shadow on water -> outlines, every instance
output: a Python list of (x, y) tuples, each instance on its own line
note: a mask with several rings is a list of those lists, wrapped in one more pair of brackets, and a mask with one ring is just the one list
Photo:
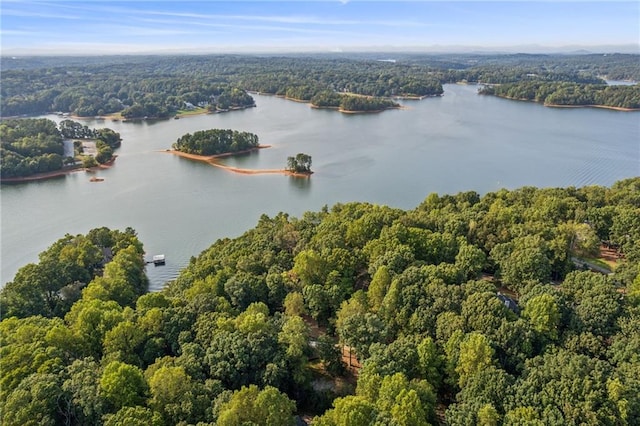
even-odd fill
[(307, 192), (311, 189), (312, 183), (312, 177), (303, 177), (289, 176), (288, 179), (290, 187), (294, 189), (298, 192)]

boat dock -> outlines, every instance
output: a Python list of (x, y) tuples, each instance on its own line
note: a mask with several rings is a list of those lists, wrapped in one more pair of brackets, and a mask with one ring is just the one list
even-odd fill
[(165, 265), (166, 262), (164, 253), (159, 255), (154, 255), (151, 261), (146, 261), (147, 264), (153, 263), (156, 266)]

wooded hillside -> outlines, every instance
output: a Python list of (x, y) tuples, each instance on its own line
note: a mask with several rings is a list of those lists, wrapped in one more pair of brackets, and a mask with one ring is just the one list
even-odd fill
[[(47, 424), (201, 424), (294, 424), (294, 413), (314, 416), (314, 425), (545, 424), (634, 425), (640, 416), (640, 177), (617, 182), (610, 188), (524, 188), (484, 194), (431, 195), (411, 211), (364, 203), (338, 204), (294, 219), (285, 214), (261, 217), (257, 225), (239, 238), (219, 240), (199, 255), (161, 292), (144, 294), (143, 250), (133, 231), (92, 230), (88, 235), (66, 236), (42, 254), (38, 263), (23, 267), (0, 294), (3, 319), (0, 325), (0, 405), (4, 425)], [(600, 262), (613, 272), (607, 276), (584, 268)], [(340, 352), (352, 348), (352, 367), (345, 366)], [(600, 258), (603, 240), (617, 259)]]

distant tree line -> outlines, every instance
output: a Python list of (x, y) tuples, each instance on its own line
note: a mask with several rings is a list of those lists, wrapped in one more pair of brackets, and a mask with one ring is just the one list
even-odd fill
[(22, 59), (19, 63), (3, 57), (3, 84), (0, 90), (0, 108), (4, 116), (62, 111), (81, 116), (92, 116), (120, 112), (124, 118), (167, 117), (186, 107), (187, 103), (217, 111), (251, 106), (255, 103), (246, 90), (279, 95), (306, 101), (325, 91), (379, 97), (439, 95), (443, 93), (442, 84), (463, 81), (496, 84), (537, 81), (550, 82), (570, 82), (582, 84), (604, 84), (603, 78), (640, 80), (637, 55), (417, 55), (398, 54), (396, 63), (378, 61), (367, 55), (348, 59), (327, 55), (308, 57), (205, 56), (163, 57), (114, 57), (88, 60), (85, 66), (71, 57), (67, 64), (59, 58)]
[(230, 129), (209, 129), (211, 130), (199, 131), (181, 136), (173, 145), (173, 149), (190, 154), (203, 155), (213, 155), (236, 152), (259, 147), (259, 140), (257, 135), (247, 132), (242, 132)]
[(603, 85), (583, 84), (568, 82), (552, 82), (529, 81), (522, 82), (483, 86), (478, 93), (493, 95), (515, 99), (535, 101), (550, 105), (597, 105), (635, 109), (640, 108), (640, 84), (611, 86)]
[(213, 110), (252, 106), (255, 101), (245, 91), (213, 78), (203, 75), (197, 79), (183, 76), (162, 76), (148, 70), (147, 66), (139, 65), (139, 68), (115, 66), (108, 69), (83, 67), (72, 70), (62, 69), (9, 71), (3, 75), (3, 81), (1, 106), (3, 116), (14, 116), (24, 114), (40, 114), (48, 112), (64, 112), (79, 116), (97, 116), (119, 112), (125, 119), (168, 117), (187, 107), (187, 103), (197, 106), (203, 106)]

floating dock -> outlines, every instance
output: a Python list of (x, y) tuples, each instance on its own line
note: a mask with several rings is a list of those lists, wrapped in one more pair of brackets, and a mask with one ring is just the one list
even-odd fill
[(154, 255), (152, 259), (152, 261), (148, 261), (147, 263), (152, 263), (156, 266), (163, 265), (165, 265), (165, 255), (163, 254), (159, 254), (161, 255)]

